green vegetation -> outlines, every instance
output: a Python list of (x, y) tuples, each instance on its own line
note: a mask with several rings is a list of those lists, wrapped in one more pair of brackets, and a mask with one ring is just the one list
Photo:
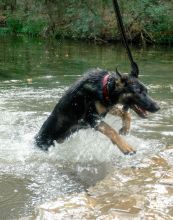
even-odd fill
[[(61, 37), (79, 39), (86, 39), (98, 41), (120, 40), (120, 36), (118, 31), (111, 0), (51, 0), (0, 0), (0, 34), (27, 34), (33, 36), (55, 37), (57, 38)], [(133, 0), (127, 1), (123, 0), (119, 0), (124, 21), (128, 38), (131, 42), (154, 43), (164, 43), (169, 44), (173, 43), (173, 0)]]

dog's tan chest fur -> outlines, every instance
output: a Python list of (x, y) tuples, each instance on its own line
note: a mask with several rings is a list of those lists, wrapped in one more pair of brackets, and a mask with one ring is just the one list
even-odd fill
[(98, 114), (102, 114), (107, 112), (107, 109), (104, 107), (106, 106), (104, 106), (98, 101), (96, 101), (95, 104), (96, 109), (98, 113)]

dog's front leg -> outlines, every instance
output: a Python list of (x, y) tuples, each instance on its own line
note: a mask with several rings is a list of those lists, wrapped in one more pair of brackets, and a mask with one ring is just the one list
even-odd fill
[(108, 137), (112, 142), (112, 143), (117, 145), (121, 152), (123, 152), (125, 154), (134, 154), (136, 151), (129, 145), (127, 143), (124, 139), (122, 139), (120, 135), (112, 128), (106, 123), (102, 121), (95, 129), (99, 131)]
[(109, 112), (111, 114), (115, 116), (117, 116), (121, 117), (122, 121), (122, 127), (119, 131), (119, 133), (124, 135), (128, 134), (130, 130), (131, 120), (131, 116), (129, 112), (125, 111), (124, 112), (121, 108), (117, 107), (116, 108), (115, 106), (111, 108)]

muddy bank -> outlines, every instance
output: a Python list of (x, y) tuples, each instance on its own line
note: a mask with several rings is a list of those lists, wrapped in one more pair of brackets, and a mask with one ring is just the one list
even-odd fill
[(114, 166), (114, 170), (105, 178), (94, 186), (89, 188), (87, 191), (82, 193), (69, 195), (57, 198), (57, 200), (43, 204), (37, 208), (37, 217), (34, 219), (41, 220), (66, 219), (95, 219), (99, 220), (104, 219), (115, 219), (120, 220), (133, 219), (144, 219), (153, 220), (157, 219), (162, 220), (169, 220), (173, 218), (173, 171), (172, 164), (173, 146), (167, 147), (157, 155), (147, 159), (145, 158), (139, 165), (131, 167), (125, 167), (120, 169), (116, 169), (116, 163)]

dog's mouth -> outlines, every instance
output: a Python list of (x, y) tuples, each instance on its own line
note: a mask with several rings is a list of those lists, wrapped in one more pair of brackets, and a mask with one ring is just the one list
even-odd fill
[(131, 108), (142, 118), (147, 118), (148, 116), (148, 112), (144, 109), (136, 105), (132, 105)]

